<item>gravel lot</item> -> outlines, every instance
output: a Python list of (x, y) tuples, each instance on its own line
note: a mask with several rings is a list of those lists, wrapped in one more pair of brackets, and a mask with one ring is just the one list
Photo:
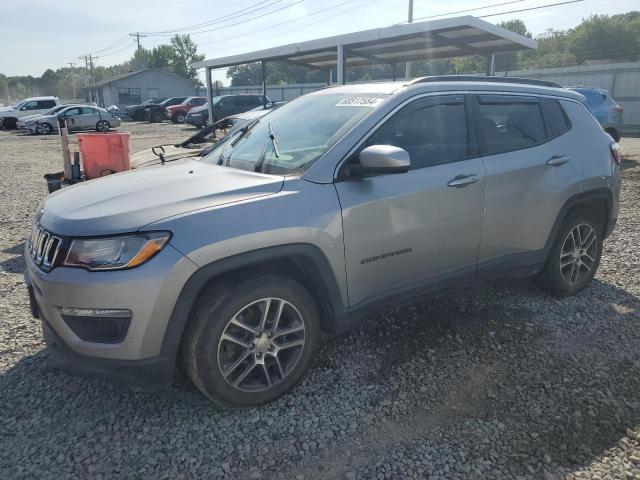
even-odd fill
[[(0, 265), (0, 413), (0, 479), (67, 478), (274, 478), (278, 479), (371, 478), (640, 479), (640, 139), (624, 139), (624, 183), (618, 228), (606, 243), (601, 267), (591, 287), (575, 298), (557, 300), (543, 294), (527, 281), (505, 281), (429, 299), (368, 318), (362, 327), (323, 346), (314, 366), (296, 391), (263, 408), (239, 411), (223, 410), (211, 405), (180, 372), (169, 392), (152, 394), (103, 381), (72, 378), (49, 368), (39, 324), (30, 317), (22, 273), (22, 250), (34, 210), (46, 193), (42, 173), (60, 168), (58, 137), (28, 137), (0, 131), (1, 196)], [(184, 138), (193, 130), (182, 126), (126, 123), (121, 130), (132, 131), (132, 151)]]

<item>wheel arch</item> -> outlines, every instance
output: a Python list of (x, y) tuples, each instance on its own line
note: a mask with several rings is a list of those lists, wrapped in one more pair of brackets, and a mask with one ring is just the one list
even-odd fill
[(612, 192), (604, 187), (579, 193), (569, 198), (562, 207), (558, 215), (546, 242), (545, 247), (546, 255), (550, 251), (557, 234), (566, 218), (575, 212), (581, 210), (585, 210), (596, 214), (601, 221), (604, 228), (605, 237), (610, 233), (613, 228), (612, 222), (616, 222), (612, 215), (614, 202)]
[(302, 284), (313, 297), (319, 310), (322, 330), (328, 333), (334, 331), (335, 327), (334, 321), (345, 309), (336, 277), (326, 257), (319, 248), (313, 245), (300, 243), (259, 249), (222, 259), (203, 266), (193, 273), (183, 287), (175, 304), (165, 331), (161, 349), (161, 356), (176, 360), (182, 338), (193, 308), (197, 300), (204, 290), (214, 283), (224, 281), (231, 282), (247, 274), (251, 275), (273, 273), (287, 275)]

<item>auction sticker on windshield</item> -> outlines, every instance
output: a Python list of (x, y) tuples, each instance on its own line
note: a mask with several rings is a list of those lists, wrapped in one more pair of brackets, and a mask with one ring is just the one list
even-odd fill
[(383, 98), (369, 97), (348, 97), (340, 100), (335, 106), (341, 107), (346, 106), (364, 107), (368, 107), (372, 108), (376, 106), (384, 100)]

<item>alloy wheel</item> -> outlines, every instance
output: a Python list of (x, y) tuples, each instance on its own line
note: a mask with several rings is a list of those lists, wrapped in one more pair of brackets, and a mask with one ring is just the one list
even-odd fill
[(273, 388), (285, 380), (295, 368), (299, 361), (305, 346), (305, 321), (297, 308), (285, 300), (277, 298), (264, 298), (246, 305), (228, 321), (219, 340), (217, 351), (219, 369), (225, 381), (235, 389), (245, 392), (260, 392)]
[(590, 274), (594, 267), (596, 262), (598, 245), (596, 232), (591, 226), (585, 223), (581, 223), (572, 228), (564, 239), (560, 253), (559, 265), (561, 274), (563, 278), (568, 284), (573, 285), (580, 283), (586, 277)]

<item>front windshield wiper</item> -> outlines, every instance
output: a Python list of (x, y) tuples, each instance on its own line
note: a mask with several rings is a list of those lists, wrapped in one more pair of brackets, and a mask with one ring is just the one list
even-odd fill
[[(269, 135), (268, 136), (272, 143), (274, 152), (276, 158), (279, 158), (280, 156), (277, 139), (274, 133), (272, 128), (271, 123), (267, 123)], [(262, 172), (262, 170), (266, 156), (266, 144), (265, 142), (263, 149), (262, 155), (256, 164), (254, 168), (254, 172)]]
[(271, 123), (268, 123), (269, 138), (271, 139), (273, 145), (274, 153), (276, 157), (277, 158), (281, 157), (280, 156), (277, 139), (274, 133), (272, 128)]
[(259, 123), (259, 119), (255, 119), (255, 120), (251, 122), (243, 127), (238, 131), (239, 133), (230, 144), (231, 147), (235, 148), (235, 147), (240, 140), (244, 137), (244, 135), (258, 123)]

